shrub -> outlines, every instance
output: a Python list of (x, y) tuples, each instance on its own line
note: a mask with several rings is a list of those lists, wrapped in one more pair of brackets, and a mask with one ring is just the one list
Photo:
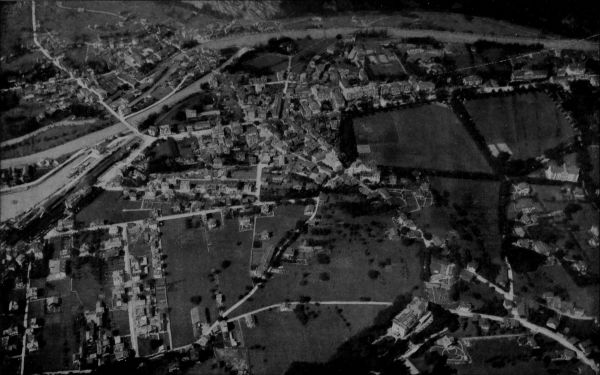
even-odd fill
[(371, 280), (375, 280), (380, 276), (380, 272), (376, 270), (369, 270), (368, 273), (369, 278), (373, 279)]

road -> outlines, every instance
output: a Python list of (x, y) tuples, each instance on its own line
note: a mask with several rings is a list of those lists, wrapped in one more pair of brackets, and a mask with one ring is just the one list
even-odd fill
[[(300, 304), (323, 305), (354, 305), (379, 306), (389, 307), (393, 304), (390, 302), (368, 301), (310, 301), (305, 303), (296, 301), (294, 302), (284, 302), (267, 306), (260, 308), (254, 310), (237, 316), (232, 318), (228, 319), (228, 322), (234, 322), (241, 319), (244, 319), (245, 317), (254, 315), (258, 313), (277, 308), (286, 307), (286, 306), (293, 307)], [(228, 315), (224, 314), (222, 315), (225, 317)]]
[[(100, 229), (108, 229), (114, 226), (125, 226), (128, 224), (138, 224), (143, 222), (145, 220), (141, 219), (139, 220), (135, 220), (105, 225), (101, 225), (74, 230), (63, 231), (59, 232), (55, 230), (49, 231), (44, 238), (47, 239), (58, 236), (72, 235), (80, 232), (97, 230)], [(204, 215), (212, 213), (220, 213), (226, 209), (233, 209), (231, 210), (246, 208), (246, 205), (237, 205), (233, 206), (221, 207), (216, 208), (185, 213), (161, 216), (157, 217), (156, 220), (159, 221), (173, 220), (201, 215)], [(271, 201), (265, 202), (256, 202), (252, 204), (255, 206), (265, 205), (274, 204), (277, 202)]]

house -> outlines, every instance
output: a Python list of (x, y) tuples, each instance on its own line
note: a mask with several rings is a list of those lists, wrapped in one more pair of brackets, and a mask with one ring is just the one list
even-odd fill
[(259, 237), (262, 241), (267, 240), (271, 237), (271, 234), (266, 230), (264, 230), (260, 232)]
[(431, 275), (430, 279), (428, 283), (432, 284), (436, 284), (441, 287), (445, 289), (450, 289), (454, 285), (457, 280), (456, 279), (457, 268), (456, 264), (448, 262), (444, 260), (434, 258), (431, 260), (430, 269)]
[(163, 136), (168, 136), (172, 134), (170, 125), (166, 124), (164, 125), (162, 125), (159, 127), (160, 131), (160, 135)]
[(157, 136), (158, 132), (158, 130), (156, 126), (150, 126), (147, 131), (150, 136), (155, 137)]
[(61, 301), (60, 297), (56, 296), (51, 296), (53, 297), (48, 297), (46, 300), (46, 310), (50, 313), (59, 312), (61, 308)]
[(546, 325), (546, 326), (554, 330), (556, 330), (559, 324), (559, 322), (557, 318), (555, 317), (551, 317), (547, 320)]
[(197, 118), (197, 111), (194, 109), (185, 109), (185, 116), (187, 121)]
[(47, 278), (48, 281), (60, 280), (66, 278), (66, 259), (50, 259), (49, 262), (49, 274)]
[(218, 226), (217, 220), (213, 218), (209, 218), (207, 221), (207, 226), (209, 230), (214, 229)]
[(512, 190), (513, 198), (524, 197), (529, 196), (531, 193), (531, 189), (530, 185), (524, 182), (520, 182), (522, 183), (514, 184), (512, 186)]
[(421, 318), (427, 313), (428, 301), (419, 297), (413, 297), (413, 300), (397, 315), (396, 315), (392, 321), (392, 326), (388, 331), (388, 335), (401, 339), (406, 338), (407, 334), (416, 326)]
[(578, 181), (579, 177), (580, 169), (575, 166), (567, 166), (564, 162), (562, 166), (557, 165), (555, 162), (551, 162), (545, 170), (544, 173), (546, 178), (552, 180), (570, 182), (574, 183)]
[(468, 76), (463, 78), (463, 84), (466, 86), (472, 87), (476, 87), (481, 85), (483, 81), (481, 77), (477, 75), (470, 75)]

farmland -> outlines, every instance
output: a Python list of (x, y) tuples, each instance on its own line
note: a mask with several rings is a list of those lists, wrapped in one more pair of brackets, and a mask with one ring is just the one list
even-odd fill
[(167, 257), (166, 261), (167, 267), (167, 296), (169, 305), (175, 307), (169, 312), (174, 347), (188, 344), (192, 342), (194, 338), (190, 317), (190, 309), (195, 306), (189, 299), (194, 296), (201, 295), (204, 302), (209, 304), (210, 296), (205, 294), (210, 288), (210, 284), (206, 279), (206, 275), (210, 271), (210, 267), (204, 259), (207, 252), (206, 240), (203, 227), (192, 228), (186, 229), (183, 220), (164, 221), (162, 241), (163, 249)]
[(124, 211), (124, 209), (140, 209), (142, 202), (138, 201), (134, 201), (124, 200), (121, 192), (111, 191), (103, 191), (88, 205), (84, 207), (76, 215), (76, 221), (86, 226), (92, 223), (116, 223), (143, 219), (149, 217), (152, 212), (151, 210), (129, 211)]
[(518, 159), (526, 159), (541, 155), (547, 150), (569, 141), (574, 135), (573, 130), (567, 120), (560, 112), (552, 100), (547, 94), (539, 92), (529, 92), (529, 93), (506, 96), (490, 97), (467, 101), (465, 105), (473, 119), (478, 129), (489, 144), (506, 143), (512, 152), (514, 157)]
[[(245, 294), (252, 285), (248, 270), (252, 232), (239, 232), (237, 220), (225, 220), (223, 227), (208, 232), (198, 217), (190, 221), (180, 220), (165, 221), (162, 230), (162, 244), (167, 257), (167, 297), (170, 306), (175, 306), (170, 313), (173, 341), (175, 347), (191, 343), (194, 340), (189, 312), (196, 304), (200, 306), (203, 320), (212, 322), (218, 316), (214, 299), (217, 290), (224, 294), (224, 303), (228, 305), (235, 303), (241, 295)], [(198, 297), (195, 302), (190, 301), (192, 297)]]
[(256, 327), (249, 329), (241, 320), (238, 324), (242, 327), (244, 344), (249, 350), (251, 371), (257, 374), (283, 374), (293, 361), (316, 362), (326, 362), (335, 352), (340, 345), (362, 329), (370, 325), (377, 314), (383, 308), (379, 306), (342, 306), (342, 313), (333, 306), (324, 306), (319, 307), (311, 306), (310, 310), (319, 313), (317, 317), (310, 320), (306, 325), (302, 325), (292, 312), (269, 311), (256, 315)]
[(407, 168), (438, 170), (448, 172), (477, 172), (490, 173), (491, 169), (482, 154), (451, 110), (441, 104), (432, 104), (419, 107), (378, 113), (354, 119), (353, 128), (359, 150), (359, 156), (364, 160), (374, 161), (377, 165)]

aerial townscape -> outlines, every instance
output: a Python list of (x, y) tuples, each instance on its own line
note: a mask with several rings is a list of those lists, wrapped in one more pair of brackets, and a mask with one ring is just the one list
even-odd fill
[(66, 1), (21, 0), (0, 2), (0, 374), (238, 374), (242, 375), (533, 374), (600, 374), (600, 21), (592, 6), (578, 0), (551, 5), (532, 0), (498, 2), (383, 0)]

